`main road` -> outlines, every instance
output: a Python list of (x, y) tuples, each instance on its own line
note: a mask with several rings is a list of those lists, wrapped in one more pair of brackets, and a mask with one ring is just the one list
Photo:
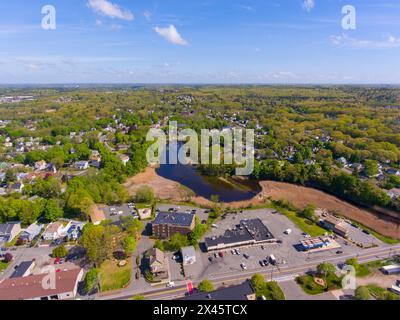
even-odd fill
[[(326, 258), (317, 259), (311, 262), (295, 266), (281, 266), (265, 269), (228, 273), (225, 275), (219, 275), (208, 279), (217, 287), (239, 284), (250, 278), (253, 274), (257, 273), (261, 274), (268, 280), (281, 281), (289, 279), (294, 279), (297, 275), (302, 274), (310, 270), (315, 269), (317, 265), (323, 262), (329, 262), (335, 264), (339, 264), (350, 258), (357, 258), (361, 263), (388, 258), (388, 257), (400, 253), (400, 244), (384, 248), (367, 249), (363, 252), (356, 254)], [(163, 288), (151, 290), (143, 292), (138, 292), (131, 290), (125, 290), (107, 295), (96, 296), (98, 300), (124, 300), (131, 299), (137, 295), (142, 295), (148, 300), (170, 300), (184, 297), (187, 289), (186, 284), (182, 284), (173, 288)], [(201, 280), (194, 282), (194, 285), (198, 284)]]

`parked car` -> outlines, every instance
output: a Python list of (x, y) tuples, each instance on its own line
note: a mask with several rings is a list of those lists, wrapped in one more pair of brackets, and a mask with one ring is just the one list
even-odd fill
[(220, 252), (218, 253), (219, 257), (223, 258), (224, 257), (224, 253), (222, 252)]
[(262, 267), (266, 266), (264, 265), (264, 261), (260, 260), (259, 263), (261, 267)]
[(240, 265), (243, 270), (247, 270), (247, 266), (243, 263)]
[(175, 287), (175, 283), (174, 282), (171, 282), (167, 283), (166, 287), (167, 285), (167, 288), (174, 288)]
[(263, 262), (266, 267), (270, 265), (269, 264), (268, 260), (263, 260)]
[(213, 257), (211, 256), (207, 259), (211, 262), (213, 261)]

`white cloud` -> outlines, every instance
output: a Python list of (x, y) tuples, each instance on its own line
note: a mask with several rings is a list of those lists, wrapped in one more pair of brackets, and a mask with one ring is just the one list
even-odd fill
[(306, 10), (308, 12), (312, 11), (312, 10), (315, 6), (315, 0), (303, 0), (303, 5), (302, 5), (304, 10)]
[(143, 14), (146, 19), (146, 20), (150, 22), (153, 14), (149, 11), (145, 10), (147, 11), (143, 12)]
[(164, 38), (168, 41), (174, 44), (181, 45), (188, 45), (189, 43), (184, 39), (182, 37), (177, 30), (174, 25), (170, 25), (169, 27), (165, 28), (161, 28), (157, 27), (154, 29), (160, 36)]
[(346, 34), (342, 34), (337, 36), (333, 35), (330, 38), (331, 43), (337, 46), (344, 46), (356, 48), (377, 49), (389, 49), (393, 48), (400, 47), (400, 39), (390, 35), (386, 38), (382, 40), (374, 40), (358, 39), (350, 37)]
[(256, 10), (252, 7), (247, 5), (240, 5), (240, 8), (247, 11), (254, 11)]
[(107, 0), (88, 0), (88, 6), (94, 10), (97, 13), (107, 16), (111, 18), (115, 18), (123, 20), (131, 21), (135, 18), (134, 17), (131, 11), (122, 9), (118, 5)]

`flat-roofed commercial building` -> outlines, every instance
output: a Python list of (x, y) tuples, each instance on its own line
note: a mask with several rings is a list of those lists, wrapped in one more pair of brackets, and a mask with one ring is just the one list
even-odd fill
[(329, 238), (325, 237), (314, 237), (316, 238), (311, 238), (304, 240), (303, 239), (300, 243), (304, 251), (307, 251), (327, 247), (331, 245), (331, 242)]
[(266, 243), (276, 242), (276, 240), (272, 234), (269, 230), (260, 219), (254, 219), (250, 220), (242, 220), (239, 225), (234, 228), (230, 230), (226, 230), (222, 236), (214, 237), (210, 237), (205, 239), (205, 245), (208, 251), (219, 250), (236, 247)]
[(400, 265), (398, 264), (393, 264), (395, 265), (390, 265), (382, 267), (381, 270), (384, 274), (391, 275), (393, 275), (400, 274)]
[(348, 230), (346, 229), (342, 220), (330, 215), (323, 220), (322, 219), (321, 226), (325, 228), (332, 231), (338, 235), (345, 238), (348, 236)]

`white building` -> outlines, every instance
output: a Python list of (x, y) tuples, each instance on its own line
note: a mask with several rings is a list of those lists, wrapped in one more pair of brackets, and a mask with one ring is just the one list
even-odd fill
[(181, 252), (184, 266), (185, 265), (190, 265), (196, 263), (196, 252), (194, 247), (192, 246), (188, 246), (190, 247), (183, 247), (181, 250)]

